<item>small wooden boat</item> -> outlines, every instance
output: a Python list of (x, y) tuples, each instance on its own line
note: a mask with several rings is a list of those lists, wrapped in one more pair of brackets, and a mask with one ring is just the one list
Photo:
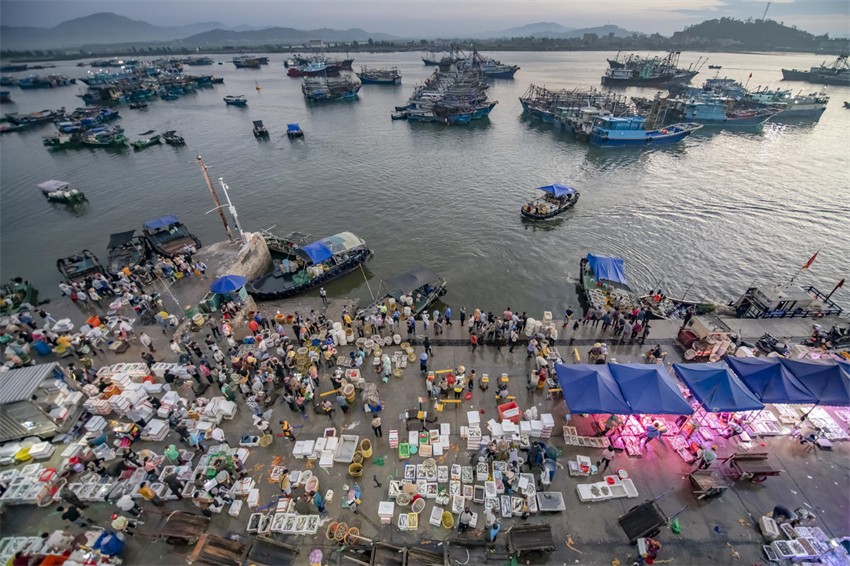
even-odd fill
[(291, 124), (287, 124), (287, 135), (290, 139), (294, 138), (303, 137), (304, 134), (300, 127), (296, 122)]
[(79, 253), (65, 258), (61, 258), (57, 260), (56, 264), (59, 271), (68, 282), (78, 282), (82, 281), (87, 277), (100, 273), (104, 273), (104, 269), (95, 255), (86, 248)]
[(123, 133), (123, 129), (117, 127), (112, 129), (104, 128), (97, 128), (89, 131), (87, 135), (82, 140), (83, 145), (98, 147), (116, 147), (126, 145), (127, 139)]
[(167, 144), (175, 146), (182, 146), (186, 143), (183, 137), (173, 130), (171, 130), (163, 133), (162, 137)]
[(523, 217), (533, 220), (542, 220), (552, 218), (572, 208), (579, 199), (580, 193), (574, 188), (559, 184), (555, 184), (538, 188), (545, 193), (543, 197), (532, 200), (521, 209), (521, 213)]
[(112, 274), (116, 275), (125, 268), (132, 270), (135, 266), (142, 264), (146, 261), (149, 255), (149, 251), (147, 243), (144, 237), (140, 236), (135, 236), (135, 230), (131, 230), (124, 232), (111, 234), (109, 243), (107, 249), (107, 270)]
[(711, 69), (716, 69), (718, 70), (722, 68), (722, 66), (718, 65), (708, 65), (708, 68)]
[(26, 281), (19, 277), (15, 277), (0, 289), (0, 316), (8, 316), (19, 312), (26, 309), (25, 304), (34, 307), (38, 305), (38, 290), (34, 288), (30, 282)]
[(154, 134), (155, 130), (151, 130), (138, 135), (145, 136), (149, 136), (145, 139), (139, 140), (131, 143), (132, 147), (136, 150), (141, 150), (154, 145), (160, 144), (161, 140), (161, 136), (158, 134)]
[(147, 222), (143, 226), (143, 234), (151, 250), (161, 255), (171, 258), (183, 253), (186, 247), (196, 250), (201, 248), (201, 241), (189, 231), (179, 220), (176, 216), (171, 215)]
[(345, 232), (299, 247), (292, 247), (288, 250), (286, 259), (276, 261), (273, 270), (250, 282), (246, 287), (249, 293), (257, 299), (266, 300), (281, 299), (296, 295), (309, 289), (318, 286), (352, 271), (365, 262), (373, 255), (362, 239), (349, 232)]
[(224, 102), (228, 105), (241, 106), (247, 106), (247, 99), (242, 95), (228, 95), (223, 98)]
[(132, 102), (129, 104), (129, 108), (132, 109), (140, 109), (147, 108), (148, 104), (144, 101), (138, 101), (136, 102)]
[(402, 111), (391, 112), (391, 119), (394, 120), (406, 120), (408, 117), (408, 113), (407, 109)]
[(253, 123), (253, 135), (257, 138), (269, 138), (269, 133), (263, 124), (262, 120), (254, 120)]
[(379, 286), (385, 293), (381, 298), (358, 313), (368, 315), (377, 313), (382, 305), (390, 307), (390, 298), (399, 308), (410, 307), (412, 315), (417, 315), (426, 310), (447, 291), (447, 284), (444, 278), (420, 264), (408, 271), (385, 280), (382, 280)]
[(72, 204), (81, 202), (86, 200), (85, 194), (75, 189), (69, 189), (69, 183), (63, 181), (53, 180), (49, 180), (38, 185), (45, 195), (48, 201), (66, 204)]

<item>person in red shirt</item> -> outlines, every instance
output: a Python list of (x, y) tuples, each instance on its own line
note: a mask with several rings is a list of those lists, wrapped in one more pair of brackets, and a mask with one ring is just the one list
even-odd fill
[(258, 329), (258, 324), (255, 320), (251, 320), (248, 325), (250, 330), (253, 332), (251, 333), (256, 333)]
[(478, 344), (478, 338), (474, 331), (470, 337), (471, 346), (472, 348), (472, 352), (475, 352), (476, 349)]

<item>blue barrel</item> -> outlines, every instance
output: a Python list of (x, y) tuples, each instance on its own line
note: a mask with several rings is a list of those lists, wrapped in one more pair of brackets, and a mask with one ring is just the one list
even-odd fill
[(52, 353), (51, 347), (45, 342), (41, 340), (37, 340), (31, 344), (33, 348), (40, 355), (48, 355)]

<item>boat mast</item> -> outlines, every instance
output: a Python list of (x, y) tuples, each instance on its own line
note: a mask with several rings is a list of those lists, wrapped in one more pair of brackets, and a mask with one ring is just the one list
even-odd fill
[(207, 168), (203, 162), (201, 156), (197, 155), (197, 160), (205, 178), (208, 187), (212, 195), (216, 208), (219, 212), (228, 237), (231, 241), (233, 238), (232, 233), (229, 227), (224, 213), (216, 192), (209, 176)]

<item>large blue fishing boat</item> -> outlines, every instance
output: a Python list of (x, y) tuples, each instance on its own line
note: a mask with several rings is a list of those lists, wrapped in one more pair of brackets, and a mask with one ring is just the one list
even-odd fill
[(678, 143), (693, 132), (703, 127), (699, 124), (691, 123), (674, 124), (660, 129), (646, 130), (646, 120), (639, 116), (613, 117), (608, 115), (595, 117), (588, 142), (599, 147), (629, 147), (673, 144)]
[(778, 109), (768, 108), (729, 110), (731, 101), (715, 97), (704, 97), (690, 100), (684, 107), (683, 114), (685, 120), (707, 126), (724, 127), (754, 127), (759, 126), (778, 113)]
[(397, 117), (406, 117), (409, 121), (436, 122), (446, 124), (463, 124), (488, 116), (497, 103), (489, 98), (487, 92), (489, 85), (479, 66), (468, 66), (460, 64), (450, 63), (448, 59), (444, 59), (437, 70), (423, 84), (416, 87), (406, 107), (397, 108), (401, 113)]
[(392, 85), (401, 84), (401, 76), (396, 66), (388, 69), (381, 69), (369, 68), (362, 66), (360, 72), (356, 73), (362, 84), (388, 84)]

